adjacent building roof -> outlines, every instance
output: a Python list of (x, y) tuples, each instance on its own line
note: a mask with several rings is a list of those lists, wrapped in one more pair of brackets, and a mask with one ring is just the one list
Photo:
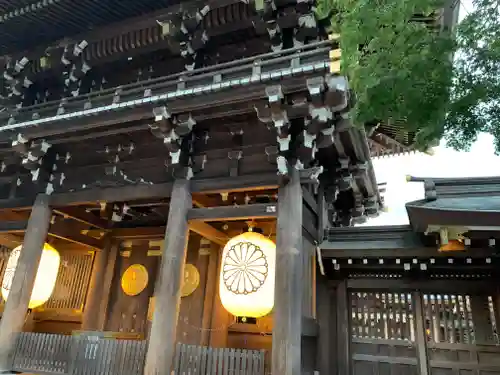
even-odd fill
[(465, 231), (469, 230), (488, 231), (500, 229), (500, 177), (462, 178), (419, 178), (411, 177), (409, 181), (419, 181), (424, 183), (425, 199), (408, 203), (406, 207), (413, 229), (418, 232), (425, 232), (437, 227), (462, 227)]
[(498, 277), (500, 230), (500, 177), (466, 178), (445, 179), (441, 178), (417, 178), (411, 177), (410, 181), (424, 182), (425, 195), (424, 199), (408, 203), (406, 206), (411, 225), (397, 226), (356, 227), (352, 228), (333, 227), (326, 230), (324, 240), (320, 246), (320, 270), (331, 278), (341, 278), (347, 275), (352, 278), (374, 277), (384, 279), (417, 280), (422, 277), (450, 280), (462, 279), (466, 280)]
[(405, 249), (421, 246), (430, 246), (437, 248), (441, 242), (453, 239), (460, 239), (470, 246), (471, 242), (476, 245), (495, 246), (495, 238), (500, 240), (500, 177), (460, 178), (423, 178), (409, 177), (409, 181), (416, 182), (424, 182), (425, 199), (407, 203), (406, 207), (411, 225), (399, 226), (380, 226), (347, 228), (331, 227), (326, 230), (324, 241), (321, 247), (328, 253), (337, 254), (343, 251), (367, 251), (384, 249), (394, 254)]

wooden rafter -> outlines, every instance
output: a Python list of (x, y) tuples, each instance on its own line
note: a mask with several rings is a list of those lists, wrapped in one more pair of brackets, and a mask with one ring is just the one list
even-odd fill
[(104, 229), (108, 228), (109, 224), (107, 220), (101, 218), (83, 209), (75, 207), (66, 207), (64, 208), (55, 208), (53, 211), (58, 214), (62, 215), (63, 217), (72, 219), (99, 229)]

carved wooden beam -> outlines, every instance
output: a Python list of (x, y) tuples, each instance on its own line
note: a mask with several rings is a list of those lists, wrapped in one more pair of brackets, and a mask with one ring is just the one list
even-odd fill
[[(117, 239), (126, 240), (160, 238), (165, 235), (165, 226), (159, 227), (128, 228), (116, 228), (111, 231), (111, 235)], [(198, 220), (192, 220), (189, 224), (189, 229), (198, 234), (220, 245), (224, 245), (229, 239), (227, 235), (210, 225)]]
[(226, 206), (203, 208), (196, 208), (189, 210), (188, 219), (191, 220), (207, 222), (212, 221), (230, 221), (243, 220), (262, 219), (275, 218), (277, 215), (277, 203), (270, 203), (268, 204), (255, 204), (236, 206)]
[[(87, 247), (100, 249), (103, 245), (102, 241), (85, 235), (81, 234), (81, 228), (60, 218), (59, 219), (53, 216), (49, 230), (49, 235), (53, 237), (61, 239)], [(8, 242), (15, 243), (19, 241), (16, 237), (12, 237), (12, 233), (19, 233), (21, 234), (25, 232), (27, 223), (25, 214), (10, 211), (1, 216), (8, 217), (17, 221), (3, 221), (0, 226), (0, 233), (4, 234), (4, 239)]]
[(50, 236), (68, 241), (92, 249), (101, 249), (105, 246), (103, 241), (83, 234), (73, 226), (68, 223), (63, 222), (59, 221), (50, 226), (49, 233)]
[(189, 223), (189, 229), (194, 232), (204, 237), (213, 242), (223, 246), (230, 240), (229, 236), (210, 225), (201, 221), (195, 220), (191, 220)]
[(8, 233), (1, 233), (0, 236), (0, 244), (9, 248), (12, 249), (22, 244), (23, 242), (23, 238), (19, 237), (19, 236)]
[(63, 217), (72, 219), (99, 229), (107, 229), (109, 226), (109, 222), (106, 220), (96, 216), (90, 212), (88, 212), (84, 209), (76, 207), (67, 207), (63, 208), (54, 208), (52, 212), (62, 215)]

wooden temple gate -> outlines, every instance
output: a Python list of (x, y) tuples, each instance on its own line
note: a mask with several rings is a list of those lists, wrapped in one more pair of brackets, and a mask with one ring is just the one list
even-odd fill
[[(316, 351), (332, 350), (320, 342), (342, 336), (326, 334), (328, 321), (317, 319), (316, 308), (324, 299), (316, 294), (316, 251), (328, 227), (349, 227), (377, 216), (383, 205), (370, 156), (412, 151), (417, 132), (404, 133), (405, 141), (397, 142), (392, 119), (375, 119), (363, 126), (353, 123), (349, 114), (356, 100), (347, 78), (340, 74), (340, 35), (328, 35), (326, 23), (317, 19), (313, 1), (254, 1), (224, 0), (171, 2), (159, 0), (121, 1), (118, 8), (105, 1), (80, 1), (78, 7), (62, 1), (30, 9), (15, 4), (0, 27), (0, 49), (5, 57), (0, 86), (3, 102), (0, 118), (0, 244), (12, 250), (23, 244), (0, 319), (0, 371), (82, 375), (165, 375), (169, 373), (196, 375), (317, 375)], [(220, 304), (215, 281), (222, 261), (222, 247), (250, 227), (262, 230), (276, 241), (274, 312), (253, 326), (242, 324)], [(62, 261), (79, 272), (61, 274), (53, 296), (64, 286), (71, 300), (54, 298), (46, 303), (56, 314), (40, 314), (35, 329), (26, 329), (26, 315), (45, 243), (60, 249), (74, 247), (86, 257)], [(201, 271), (202, 279), (188, 309), (181, 301), (185, 266), (193, 257)], [(126, 266), (146, 269), (143, 289), (127, 295), (120, 285)], [(336, 352), (347, 349), (344, 360), (319, 369), (321, 375), (351, 374), (350, 330)], [(349, 327), (351, 288), (344, 290), (344, 303), (337, 322)], [(104, 331), (141, 334), (140, 340), (120, 340), (99, 336)], [(453, 24), (454, 2), (449, 0), (443, 10), (443, 24)], [(156, 259), (146, 258), (152, 241), (163, 242)], [(81, 330), (102, 331), (84, 339), (62, 334)], [(198, 265), (200, 237), (212, 243)], [(190, 335), (182, 331), (184, 319), (201, 330)], [(129, 241), (132, 256), (124, 262), (120, 246)], [(414, 342), (425, 342), (423, 319)], [(39, 36), (35, 40), (15, 31), (29, 29)], [(71, 321), (60, 319), (69, 309)], [(423, 370), (422, 353), (420, 349), (417, 359)], [(155, 311), (148, 317), (152, 297)], [(54, 32), (45, 35), (49, 24)]]

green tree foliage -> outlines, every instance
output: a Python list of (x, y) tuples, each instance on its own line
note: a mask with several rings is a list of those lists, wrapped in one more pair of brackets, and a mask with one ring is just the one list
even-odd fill
[(449, 33), (440, 31), (416, 20), (415, 15), (429, 16), (443, 5), (433, 0), (318, 0), (317, 11), (320, 17), (332, 17), (332, 29), (340, 34), (340, 47), (342, 51), (342, 70), (349, 78), (351, 86), (356, 94), (357, 99), (352, 115), (356, 124), (364, 124), (376, 121), (405, 120), (405, 131), (417, 131), (416, 144), (417, 148), (426, 149), (432, 141), (443, 136), (444, 120), (448, 107), (452, 77), (452, 68), (451, 57), (455, 46)]
[(453, 85), (448, 113), (445, 121), (446, 137), (448, 144), (459, 150), (467, 150), (480, 132), (488, 132), (494, 136), (496, 152), (500, 153), (500, 0), (474, 0), (474, 10), (468, 14), (458, 26), (456, 32), (456, 41), (458, 48), (455, 56)]

